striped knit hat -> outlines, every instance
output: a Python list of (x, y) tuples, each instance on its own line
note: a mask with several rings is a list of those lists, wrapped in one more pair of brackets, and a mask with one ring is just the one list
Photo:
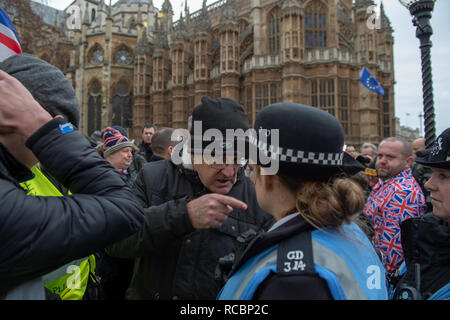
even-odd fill
[(117, 151), (121, 149), (126, 147), (130, 147), (136, 150), (137, 148), (128, 138), (123, 135), (117, 130), (110, 127), (105, 128), (102, 133), (103, 145), (103, 150), (105, 158)]

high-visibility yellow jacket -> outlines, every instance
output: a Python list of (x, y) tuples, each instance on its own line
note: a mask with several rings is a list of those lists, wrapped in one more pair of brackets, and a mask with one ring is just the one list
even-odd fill
[[(61, 300), (81, 300), (85, 293), (90, 278), (94, 282), (98, 282), (95, 273), (96, 262), (94, 254), (88, 257), (73, 261), (57, 269), (43, 277), (45, 287), (54, 293), (60, 296)], [(64, 196), (41, 171), (38, 166), (30, 168), (34, 175), (31, 179), (20, 183), (22, 187), (26, 190), (28, 195), (39, 196)]]

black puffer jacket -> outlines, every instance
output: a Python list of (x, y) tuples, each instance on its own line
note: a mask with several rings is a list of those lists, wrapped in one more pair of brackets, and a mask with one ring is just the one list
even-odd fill
[(169, 160), (146, 163), (136, 180), (134, 189), (146, 209), (145, 225), (141, 232), (109, 248), (108, 253), (114, 256), (126, 258), (136, 257), (134, 273), (129, 292), (129, 299), (215, 299), (223, 283), (214, 276), (219, 258), (234, 252), (237, 237), (250, 228), (258, 229), (270, 226), (273, 220), (268, 214), (261, 210), (257, 203), (253, 184), (241, 170), (238, 179), (228, 195), (247, 203), (248, 211), (234, 210), (219, 229), (194, 229), (190, 221), (186, 207), (187, 202), (208, 192), (204, 187), (195, 172), (174, 164)]
[(29, 170), (15, 160), (0, 143), (0, 296), (20, 284), (45, 274), (69, 262), (86, 256), (139, 230), (143, 220), (143, 210), (130, 190), (118, 173), (91, 148), (89, 143), (80, 132), (76, 131), (64, 134), (60, 132), (59, 125), (66, 122), (62, 119), (54, 119), (42, 127), (27, 141), (27, 145), (52, 175), (70, 189), (73, 195), (65, 197), (40, 197), (28, 196), (16, 181), (32, 174)]

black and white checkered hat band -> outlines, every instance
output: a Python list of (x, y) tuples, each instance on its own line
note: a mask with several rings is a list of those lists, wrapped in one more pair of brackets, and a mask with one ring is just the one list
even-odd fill
[(258, 143), (256, 137), (250, 137), (250, 144), (257, 146), (257, 148), (263, 152), (265, 156), (275, 160), (279, 159), (281, 161), (296, 163), (313, 164), (333, 166), (339, 166), (343, 164), (343, 160), (344, 152), (333, 153), (315, 152), (311, 152), (305, 151), (286, 148), (285, 149), (261, 142), (260, 140)]

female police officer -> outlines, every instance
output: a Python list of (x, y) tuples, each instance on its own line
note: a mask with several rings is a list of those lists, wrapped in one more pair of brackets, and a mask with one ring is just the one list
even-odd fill
[[(362, 210), (364, 203), (362, 191), (355, 183), (338, 175), (358, 166), (351, 157), (343, 156), (344, 131), (338, 120), (326, 112), (316, 108), (292, 103), (276, 103), (262, 109), (255, 120), (256, 137), (250, 139), (250, 145), (258, 148), (256, 163), (251, 166), (258, 202), (262, 209), (274, 216), (277, 221), (269, 231), (261, 234), (253, 240), (234, 267), (230, 278), (219, 295), (219, 299), (387, 299), (384, 269), (372, 245), (361, 230), (353, 221)], [(271, 163), (270, 168), (278, 167), (278, 172), (270, 171), (267, 162), (261, 161), (264, 157), (270, 158), (271, 162), (278, 162), (276, 167)]]
[(431, 202), (433, 206), (433, 211), (421, 217), (404, 221), (401, 225), (402, 246), (405, 254), (405, 265), (398, 271), (403, 274), (395, 292), (394, 299), (405, 299), (409, 300), (424, 299), (450, 299), (450, 178), (450, 127), (437, 138), (432, 149), (426, 157), (416, 160), (416, 162), (431, 168), (431, 178), (425, 183), (425, 187), (431, 192)]

